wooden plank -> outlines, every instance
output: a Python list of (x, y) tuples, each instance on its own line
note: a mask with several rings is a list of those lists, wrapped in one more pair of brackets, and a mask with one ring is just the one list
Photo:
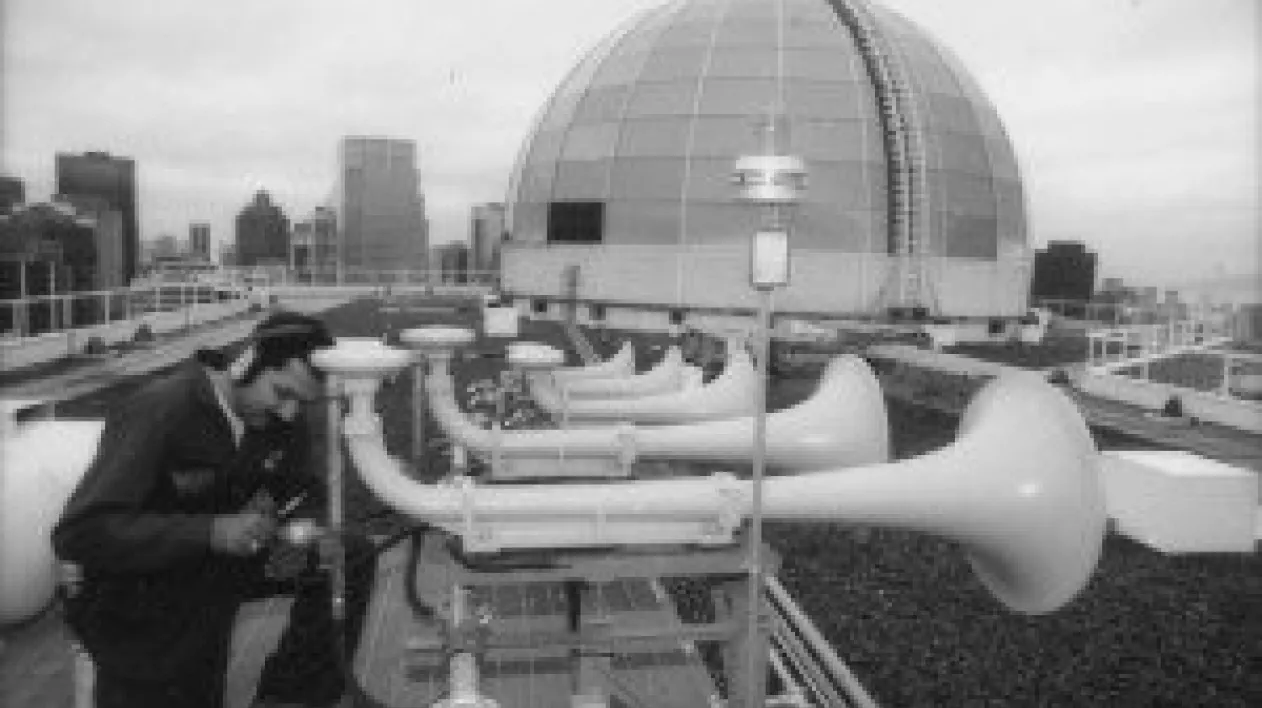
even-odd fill
[[(709, 696), (717, 691), (693, 642), (674, 640), (662, 647), (661, 654), (677, 657), (682, 661), (664, 662), (652, 670), (616, 663), (614, 668), (624, 675), (625, 689), (652, 705), (672, 705), (671, 700), (679, 705), (692, 706), (709, 705)], [(670, 597), (656, 580), (630, 579), (614, 589), (625, 594), (624, 604), (638, 609), (622, 616), (620, 624), (629, 627), (645, 626), (652, 627), (663, 621), (677, 629), (683, 629), (684, 624), (671, 604)], [(663, 687), (670, 691), (666, 696), (659, 694)], [(647, 611), (639, 608), (654, 608)]]
[[(568, 704), (571, 691), (573, 666), (567, 649), (556, 647), (538, 647), (523, 649), (503, 649), (488, 651), (485, 662), (482, 685), (487, 694), (501, 702), (501, 708), (520, 708)], [(515, 588), (496, 586), (491, 588), (492, 632), (534, 633), (540, 631), (563, 631), (567, 624), (564, 612), (554, 611), (565, 606), (561, 588), (555, 584), (540, 584)]]

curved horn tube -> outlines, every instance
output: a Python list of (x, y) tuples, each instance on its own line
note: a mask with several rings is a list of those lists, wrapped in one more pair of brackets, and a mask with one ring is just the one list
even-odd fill
[(743, 348), (730, 348), (723, 372), (710, 383), (676, 392), (629, 398), (603, 399), (565, 399), (547, 381), (546, 374), (533, 374), (527, 378), (532, 398), (558, 423), (573, 424), (625, 422), (642, 425), (673, 425), (753, 415), (755, 411), (757, 374), (747, 353)]
[[(616, 427), (607, 426), (561, 430), (489, 431), (474, 424), (459, 407), (446, 361), (435, 361), (427, 378), (428, 400), (434, 416), (451, 440), (486, 460), (493, 454), (620, 457), (629, 442), (637, 457), (748, 465), (752, 454), (754, 423), (752, 416), (674, 426)], [(797, 470), (886, 461), (889, 454), (888, 418), (879, 381), (865, 362), (851, 355), (835, 358), (826, 369), (812, 397), (797, 405), (767, 416), (766, 454), (767, 468)]]
[(684, 363), (681, 351), (678, 346), (671, 346), (656, 365), (646, 373), (614, 378), (586, 378), (574, 381), (563, 381), (558, 384), (558, 388), (571, 398), (609, 398), (642, 396), (677, 391), (683, 387), (682, 375)]
[(635, 373), (635, 363), (636, 359), (634, 348), (630, 341), (624, 341), (618, 352), (608, 360), (593, 365), (585, 366), (558, 368), (552, 372), (555, 381), (559, 383), (579, 380), (589, 378), (605, 378), (629, 376)]

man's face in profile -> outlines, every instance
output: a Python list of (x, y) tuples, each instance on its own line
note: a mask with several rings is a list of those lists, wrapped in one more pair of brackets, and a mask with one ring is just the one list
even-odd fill
[(236, 398), (237, 413), (248, 427), (258, 429), (265, 428), (274, 421), (293, 422), (304, 404), (316, 400), (321, 392), (321, 384), (310, 364), (299, 359), (290, 359), (283, 368), (275, 369), (265, 369), (252, 383), (238, 388)]

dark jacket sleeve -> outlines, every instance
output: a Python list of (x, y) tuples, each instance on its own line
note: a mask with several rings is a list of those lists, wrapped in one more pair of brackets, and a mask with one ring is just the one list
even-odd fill
[(53, 543), (58, 558), (83, 565), (86, 571), (94, 569), (112, 572), (147, 572), (168, 568), (182, 561), (193, 559), (208, 553), (212, 515), (154, 513), (147, 504), (161, 480), (163, 455), (184, 421), (187, 406), (159, 397), (146, 397), (109, 416), (96, 457), (73, 494), (53, 532)]

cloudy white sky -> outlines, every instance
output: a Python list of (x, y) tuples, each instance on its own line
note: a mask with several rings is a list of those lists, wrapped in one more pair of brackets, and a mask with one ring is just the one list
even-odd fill
[[(189, 221), (209, 220), (215, 240), (231, 239), (233, 216), (258, 188), (269, 189), (292, 217), (305, 215), (328, 195), (333, 183), (337, 140), (345, 134), (378, 134), (417, 140), (434, 242), (465, 239), (470, 205), (503, 198), (513, 161), (537, 109), (581, 54), (626, 18), (662, 0), (478, 0), (463, 3), (432, 0), (0, 0), (4, 13), (0, 169), (25, 179), (31, 199), (46, 198), (53, 189), (53, 153), (103, 150), (134, 158), (138, 163), (142, 236), (186, 235)], [(1082, 239), (1100, 252), (1104, 274), (1163, 286), (1225, 274), (1259, 273), (1259, 3), (1255, 0), (881, 0), (911, 18), (959, 54), (999, 108), (1018, 150), (1029, 191), (1033, 240)]]

